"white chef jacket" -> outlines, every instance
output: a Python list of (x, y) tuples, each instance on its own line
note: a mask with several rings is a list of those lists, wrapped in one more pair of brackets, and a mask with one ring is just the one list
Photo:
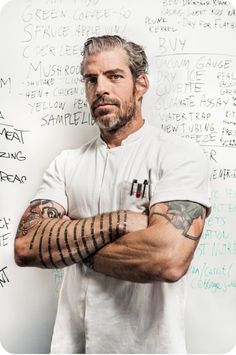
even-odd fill
[[(155, 203), (174, 200), (184, 200), (195, 201), (209, 208), (208, 171), (207, 161), (199, 146), (175, 135), (169, 135), (145, 122), (141, 128), (122, 142), (121, 146), (108, 149), (106, 143), (98, 136), (88, 143), (77, 149), (64, 151), (53, 161), (44, 175), (42, 184), (34, 199), (51, 199), (62, 205), (72, 219), (88, 217), (102, 213), (125, 209), (142, 212), (147, 204), (151, 207)], [(51, 353), (186, 353), (184, 320), (186, 276), (174, 283), (154, 282), (145, 284), (119, 280), (94, 271), (81, 262), (65, 268), (64, 277), (60, 293), (57, 313), (51, 347)], [(147, 180), (148, 184), (143, 197), (130, 193), (134, 179), (138, 181), (133, 187), (137, 192), (137, 186)]]

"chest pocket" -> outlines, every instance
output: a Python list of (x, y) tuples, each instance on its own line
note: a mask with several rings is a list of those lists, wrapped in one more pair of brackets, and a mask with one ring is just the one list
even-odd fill
[(143, 180), (139, 179), (134, 179), (131, 181), (123, 181), (120, 186), (120, 208), (130, 210), (135, 212), (148, 213), (151, 193), (151, 181), (146, 179)]

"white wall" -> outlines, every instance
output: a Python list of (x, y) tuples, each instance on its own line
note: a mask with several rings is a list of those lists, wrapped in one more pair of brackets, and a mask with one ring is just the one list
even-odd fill
[(142, 2), (135, 0), (14, 0), (3, 7), (0, 13), (0, 219), (0, 341), (9, 352), (24, 353), (48, 353), (55, 313), (58, 290), (62, 275), (62, 271), (48, 271), (31, 268), (22, 270), (14, 264), (13, 255), (14, 234), (20, 217), (40, 183), (43, 171), (54, 156), (65, 148), (76, 147), (86, 141), (96, 132), (84, 98), (84, 91), (78, 74), (81, 47), (88, 36), (105, 34), (118, 34), (144, 45), (150, 61), (150, 76), (151, 88), (144, 101), (144, 116), (150, 122), (167, 130), (196, 141), (201, 145), (210, 162), (213, 211), (207, 221), (202, 239), (189, 271), (189, 292), (186, 317), (188, 351), (192, 353), (225, 353), (235, 345), (236, 317), (236, 239), (235, 235), (236, 189), (236, 50), (235, 42), (236, 16), (232, 3), (218, 0), (147, 0)]

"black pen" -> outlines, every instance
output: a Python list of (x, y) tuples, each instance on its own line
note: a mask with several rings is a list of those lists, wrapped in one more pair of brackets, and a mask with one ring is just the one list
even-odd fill
[(134, 184), (137, 183), (137, 179), (133, 179), (131, 187), (130, 196), (134, 195), (133, 194)]
[(142, 198), (144, 198), (145, 194), (146, 186), (148, 185), (148, 181), (145, 179), (143, 183), (144, 187), (143, 188)]
[(151, 169), (149, 169), (148, 174), (148, 186), (149, 184), (148, 194), (149, 202), (151, 199), (152, 194), (151, 187)]

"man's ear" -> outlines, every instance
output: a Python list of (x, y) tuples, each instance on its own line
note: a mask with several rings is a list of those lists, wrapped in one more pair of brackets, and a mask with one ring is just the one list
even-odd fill
[(149, 87), (149, 82), (148, 78), (146, 74), (142, 74), (136, 79), (135, 84), (136, 92), (136, 96), (138, 100), (142, 100), (143, 95), (145, 94)]

